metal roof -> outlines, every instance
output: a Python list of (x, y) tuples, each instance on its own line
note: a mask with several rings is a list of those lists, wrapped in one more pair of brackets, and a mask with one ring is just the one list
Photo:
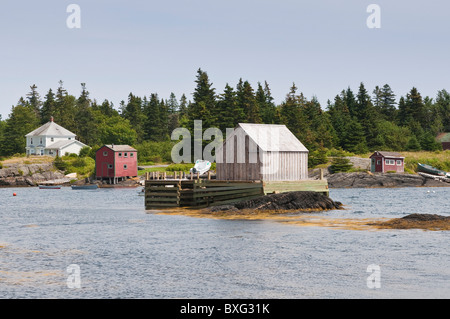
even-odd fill
[(270, 124), (239, 123), (237, 129), (241, 128), (259, 147), (263, 151), (269, 152), (273, 151), (286, 152), (309, 152), (308, 150), (297, 138), (285, 125)]
[(450, 133), (443, 133), (439, 134), (437, 138), (439, 140), (437, 141), (444, 142), (450, 142)]
[(63, 141), (58, 141), (44, 148), (49, 149), (61, 149), (70, 145), (74, 143), (80, 144), (84, 146), (86, 146), (85, 144), (77, 140), (61, 140)]
[(109, 148), (114, 151), (118, 151), (122, 152), (129, 151), (137, 151), (136, 149), (128, 145), (116, 145), (113, 144), (109, 145), (103, 145)]
[(401, 154), (396, 152), (378, 151), (371, 155), (371, 157), (378, 153), (380, 155), (386, 158), (403, 158), (405, 157)]
[(58, 136), (67, 137), (74, 137), (77, 135), (59, 125), (52, 121), (50, 121), (45, 124), (31, 132), (26, 135), (26, 137), (39, 136), (49, 136), (60, 137)]

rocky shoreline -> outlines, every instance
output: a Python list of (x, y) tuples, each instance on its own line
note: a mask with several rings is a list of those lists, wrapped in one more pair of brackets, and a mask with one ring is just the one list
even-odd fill
[(59, 184), (70, 183), (71, 178), (65, 176), (64, 173), (55, 168), (52, 163), (32, 164), (26, 164), (14, 163), (0, 169), (0, 187), (19, 187), (36, 186), (40, 184), (52, 182), (52, 183)]
[(356, 172), (352, 173), (337, 173), (326, 176), (330, 188), (376, 188), (399, 187), (450, 187), (450, 183), (440, 181), (414, 174), (381, 173), (377, 173), (375, 174), (367, 172)]

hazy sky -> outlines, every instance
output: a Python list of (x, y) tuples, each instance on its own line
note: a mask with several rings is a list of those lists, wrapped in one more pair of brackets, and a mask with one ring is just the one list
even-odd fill
[[(405, 95), (414, 85), (425, 96), (435, 97), (438, 90), (444, 89), (450, 90), (450, 18), (450, 1), (391, 0), (387, 1), (338, 0), (295, 1), (291, 0), (226, 0), (119, 1), (107, 0), (42, 0), (38, 1), (4, 0), (0, 10), (0, 112), (5, 120), (20, 97), (29, 92), (31, 84), (36, 84), (42, 99), (50, 87), (56, 91), (60, 79), (69, 93), (78, 96), (81, 89), (80, 83), (85, 82), (92, 97), (100, 102), (107, 98), (118, 107), (121, 100), (126, 100), (130, 92), (140, 96), (158, 93), (161, 98), (168, 98), (173, 91), (179, 99), (184, 92), (190, 100), (195, 87), (196, 71), (200, 68), (207, 72), (217, 93), (222, 93), (226, 83), (235, 86), (240, 78), (247, 80), (256, 88), (258, 82), (268, 81), (277, 104), (283, 100), (293, 82), (309, 99), (315, 94), (325, 108), (326, 102), (348, 86), (356, 92), (361, 81), (371, 93), (376, 85), (390, 84), (397, 96)], [(368, 29), (366, 22), (370, 14), (365, 11), (372, 2), (381, 8), (381, 29)], [(66, 12), (67, 5), (74, 3), (81, 8), (81, 28), (68, 29), (66, 21), (70, 14)]]

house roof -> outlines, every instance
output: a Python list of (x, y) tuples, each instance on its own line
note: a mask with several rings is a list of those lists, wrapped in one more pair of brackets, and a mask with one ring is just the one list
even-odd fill
[(117, 152), (134, 151), (134, 152), (137, 151), (136, 149), (128, 145), (117, 145), (111, 144), (113, 145), (104, 145), (112, 150)]
[(239, 123), (237, 129), (241, 128), (259, 147), (263, 151), (295, 152), (309, 152), (308, 150), (295, 136), (285, 125), (268, 124)]
[(437, 140), (441, 142), (441, 143), (444, 142), (450, 142), (450, 133), (442, 133), (437, 136)]
[(75, 143), (79, 144), (83, 146), (87, 146), (81, 142), (77, 140), (64, 140), (62, 141), (58, 141), (46, 147), (46, 149), (55, 149), (60, 150), (70, 145)]
[(56, 137), (60, 136), (69, 137), (74, 137), (77, 135), (57, 124), (51, 120), (45, 124), (31, 132), (26, 135), (26, 137), (39, 136), (52, 136)]
[(401, 154), (396, 152), (378, 151), (371, 155), (371, 157), (375, 155), (380, 155), (386, 158), (403, 158), (405, 157)]

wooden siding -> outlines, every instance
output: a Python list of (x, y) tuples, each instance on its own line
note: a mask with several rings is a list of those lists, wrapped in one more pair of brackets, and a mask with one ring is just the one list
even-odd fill
[(303, 180), (308, 178), (308, 151), (280, 151), (263, 151), (249, 135), (242, 129), (238, 128), (234, 132), (222, 145), (218, 150), (216, 164), (216, 175), (218, 180), (253, 181), (259, 180), (268, 181), (290, 181)]

